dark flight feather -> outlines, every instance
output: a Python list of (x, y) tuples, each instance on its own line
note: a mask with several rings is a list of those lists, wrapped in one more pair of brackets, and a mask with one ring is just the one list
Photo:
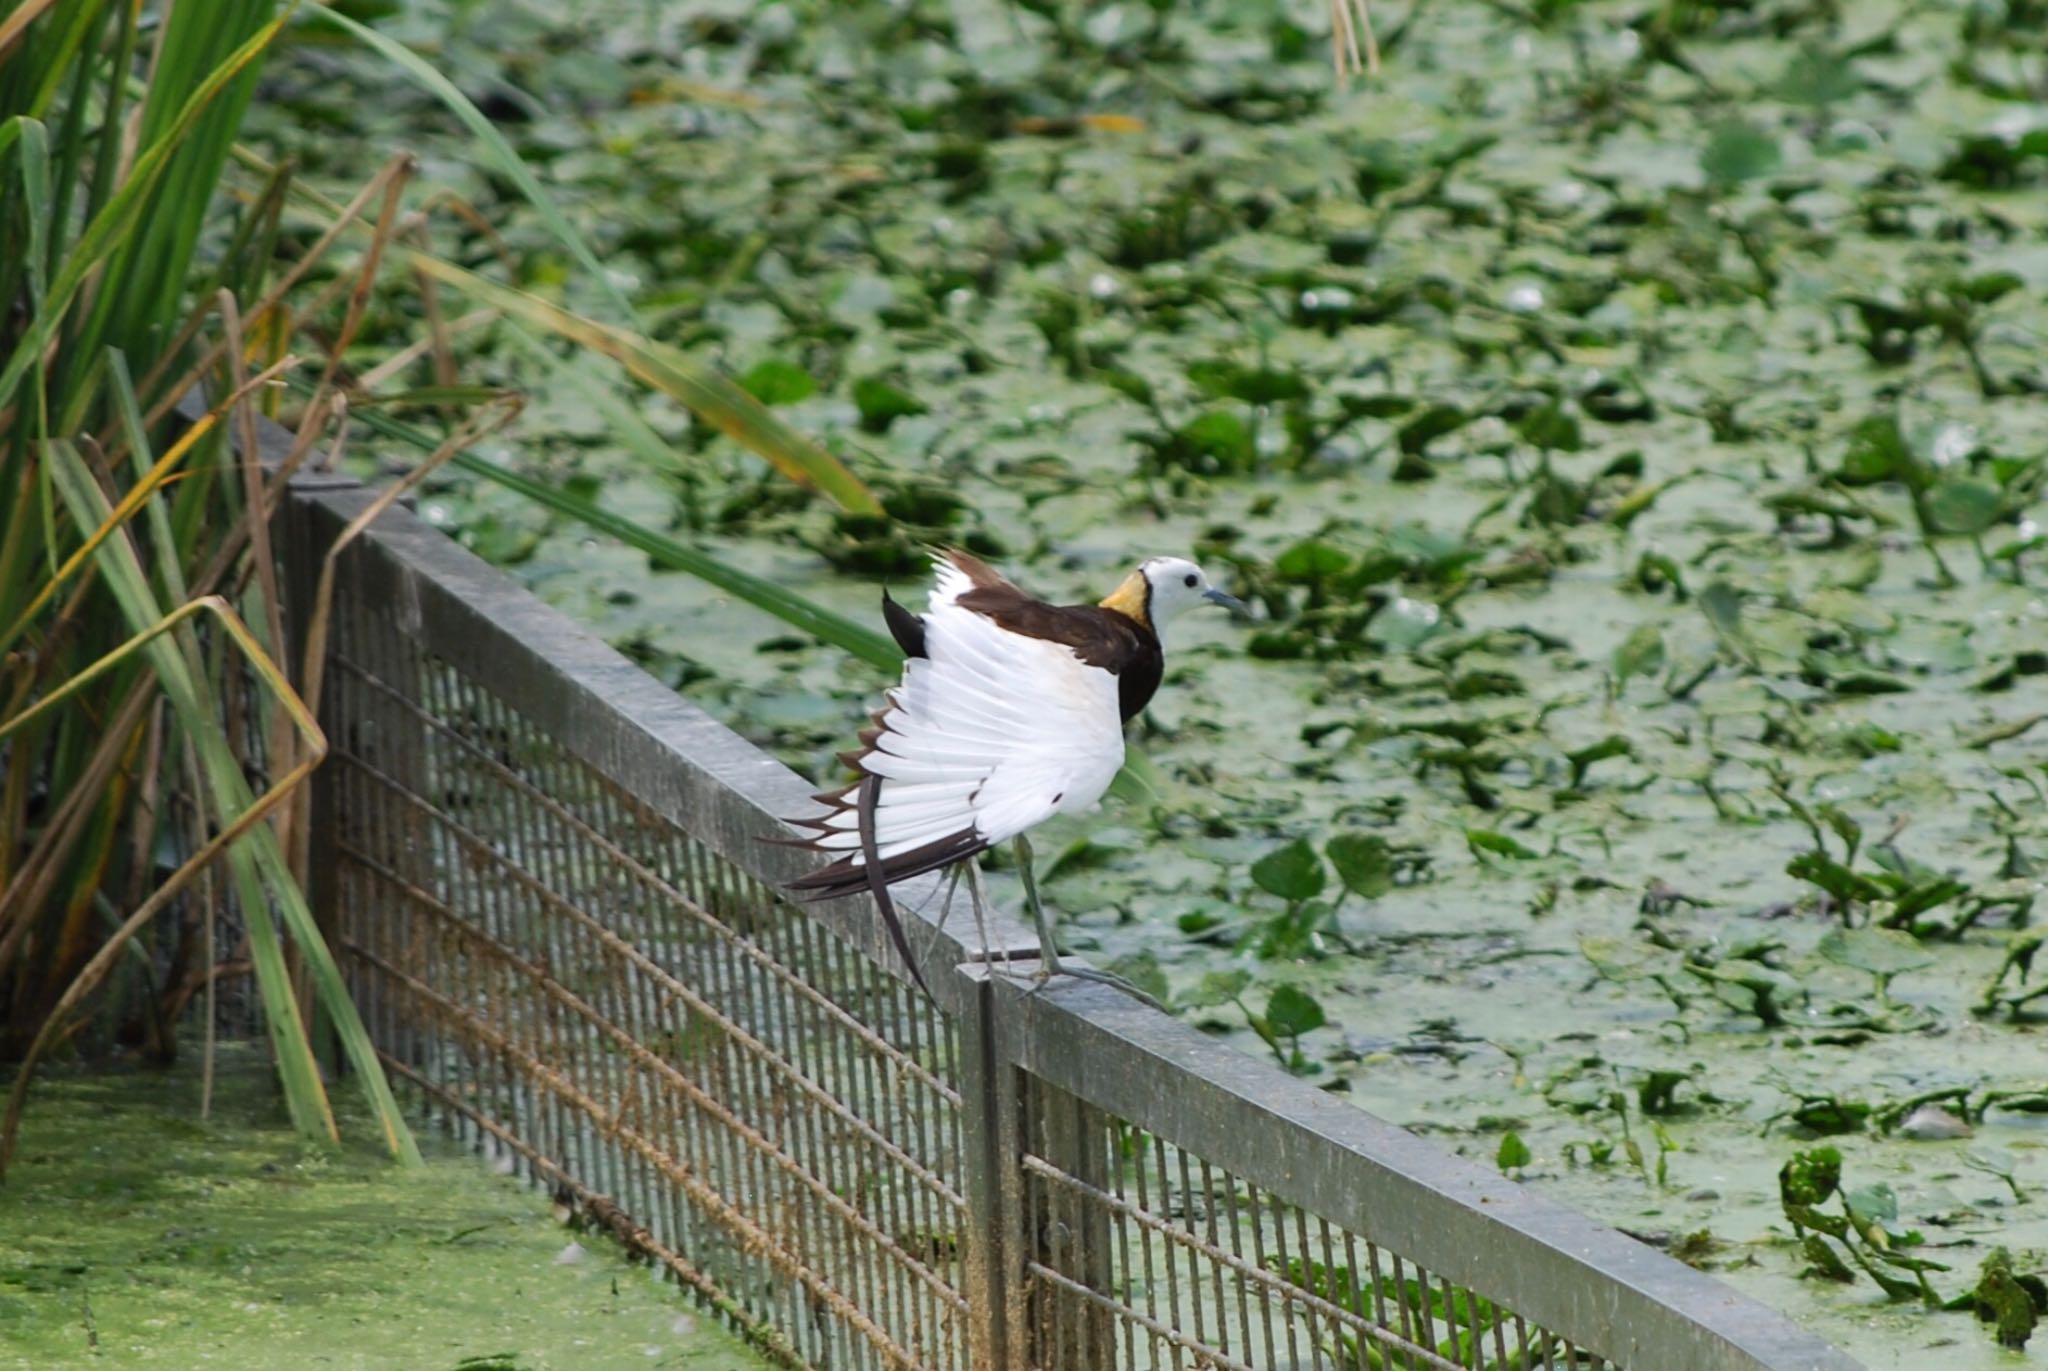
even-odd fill
[[(979, 855), (989, 847), (971, 827), (883, 861), (879, 866), (888, 885), (936, 870)], [(787, 884), (786, 889), (797, 892), (809, 900), (823, 900), (861, 893), (869, 889), (866, 864), (854, 865), (849, 857), (842, 857), (820, 870)], [(807, 840), (768, 840), (787, 841), (793, 846), (812, 846)], [(806, 820), (807, 825), (819, 822)]]
[(927, 654), (925, 644), (925, 627), (923, 619), (894, 600), (884, 587), (883, 594), (883, 615), (889, 631), (906, 656), (912, 658), (925, 658)]

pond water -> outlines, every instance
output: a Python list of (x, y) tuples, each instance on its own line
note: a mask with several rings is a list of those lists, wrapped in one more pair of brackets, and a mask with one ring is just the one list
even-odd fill
[[(374, 1144), (367, 1116), (346, 1117), (351, 1144), (337, 1149), (304, 1144), (288, 1125), (266, 1057), (251, 1043), (224, 1047), (210, 1119), (199, 1119), (200, 1075), (195, 1051), (175, 1070), (46, 1075), (37, 1082), (0, 1204), (0, 1367), (23, 1371), (79, 1367), (287, 1366), (355, 1371), (744, 1371), (768, 1364), (606, 1237), (564, 1228), (542, 1193), (494, 1174), (474, 1157), (423, 1131), (426, 1166), (401, 1170)], [(354, 1108), (349, 1092), (336, 1092), (344, 1113)]]
[[(591, 4), (573, 26), (510, 2), (409, 9), (387, 25), (453, 69), (545, 176), (657, 335), (725, 368), (876, 485), (898, 523), (839, 519), (660, 398), (633, 409), (684, 461), (666, 474), (633, 459), (605, 394), (506, 334), (479, 349), (474, 376), (528, 392), (526, 419), (488, 452), (866, 622), (878, 622), (878, 582), (919, 594), (921, 542), (963, 542), (1050, 598), (1095, 599), (1143, 554), (1192, 551), (1256, 613), (1176, 624), (1165, 690), (1133, 734), (1152, 787), (1041, 835), (1042, 871), (1075, 949), (1166, 990), (1179, 1014), (1769, 1298), (1879, 1368), (2008, 1365), (1984, 1325), (1925, 1303), (1964, 1295), (1995, 1247), (2042, 1266), (2048, 1064), (2027, 998), (2044, 823), (2040, 558), (2048, 148), (2041, 94), (2048, 13), (2028, 1), (1466, 0), (1373, 8), (1386, 67), (1341, 93), (1330, 78), (1324, 7), (1248, 0), (1174, 6)], [(445, 478), (421, 510), (821, 784), (885, 677), (490, 485)], [(497, 224), (523, 285), (602, 312), (507, 186), (478, 170), (446, 116), (369, 59), (318, 51), (278, 69), (257, 129), (337, 188), (367, 174), (369, 158), (304, 131), (345, 109), (365, 137), (419, 148), (425, 179)], [(1781, 1203), (1779, 1169), (1818, 1146), (1840, 1149), (1843, 1184), (1818, 1209), (1863, 1238), (1800, 1243)], [(436, 247), (488, 256), (467, 219), (436, 215)], [(410, 338), (398, 285), (380, 328)]]

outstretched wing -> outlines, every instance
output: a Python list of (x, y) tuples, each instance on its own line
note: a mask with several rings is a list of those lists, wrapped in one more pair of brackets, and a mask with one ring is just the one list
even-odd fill
[[(904, 677), (863, 737), (864, 749), (848, 759), (859, 772), (880, 780), (874, 806), (874, 847), (883, 877), (889, 883), (948, 865), (1019, 834), (1059, 812), (1085, 808), (1101, 797), (1123, 763), (1123, 744), (1116, 675), (1082, 661), (1071, 646), (1010, 631), (958, 600), (990, 574), (977, 563), (943, 559), (923, 624), (925, 656), (907, 661)], [(792, 883), (790, 888), (824, 898), (868, 888), (855, 786), (818, 797), (832, 808), (823, 818), (797, 821), (814, 832), (808, 845), (840, 858), (825, 869)]]

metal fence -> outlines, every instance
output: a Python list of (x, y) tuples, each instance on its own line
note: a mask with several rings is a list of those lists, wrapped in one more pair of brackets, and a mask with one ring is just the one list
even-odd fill
[[(333, 751), (316, 784), (315, 897), (388, 1067), (450, 1129), (556, 1191), (683, 1280), (788, 1365), (866, 1371), (1106, 1371), (1110, 1368), (1372, 1371), (1387, 1368), (1853, 1371), (1855, 1363), (1717, 1282), (1097, 985), (1030, 986), (987, 971), (968, 930), (932, 931), (928, 883), (902, 893), (936, 1005), (907, 984), (864, 899), (796, 908), (775, 891), (815, 859), (766, 841), (809, 804), (802, 780), (411, 515), (395, 510), (342, 553), (323, 713)], [(362, 490), (300, 486), (285, 516), (302, 586), (340, 528), (368, 503)], [(995, 918), (989, 955), (1028, 961), (1036, 944), (1014, 919)]]

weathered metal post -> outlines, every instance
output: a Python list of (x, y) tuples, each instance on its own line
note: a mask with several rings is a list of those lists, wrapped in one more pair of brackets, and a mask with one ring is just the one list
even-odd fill
[(976, 1371), (1019, 1371), (1025, 1364), (1021, 1339), (1013, 1337), (1008, 1302), (1020, 1272), (1014, 1269), (1018, 1167), (1015, 1108), (1003, 1106), (1015, 1073), (1001, 1055), (990, 983), (985, 968), (962, 968), (976, 991), (959, 1020), (962, 1139), (965, 1152), (964, 1221), (965, 1293), (968, 1303), (968, 1365)]
[(993, 1325), (986, 1359), (978, 1346), (970, 1364), (979, 1371), (1108, 1371), (1116, 1365), (1114, 1325), (1109, 1306), (1115, 1277), (1109, 1213), (1078, 1192), (1065, 1190), (1051, 1177), (1063, 1175), (1101, 1192), (1109, 1187), (1109, 1120), (1099, 1109), (1023, 1070), (1035, 1001), (1020, 985), (971, 967), (983, 991), (979, 1018), (963, 1019), (963, 1043), (971, 1036), (979, 1050), (970, 1105), (968, 1222), (986, 1235), (985, 1257), (970, 1262), (971, 1302)]

